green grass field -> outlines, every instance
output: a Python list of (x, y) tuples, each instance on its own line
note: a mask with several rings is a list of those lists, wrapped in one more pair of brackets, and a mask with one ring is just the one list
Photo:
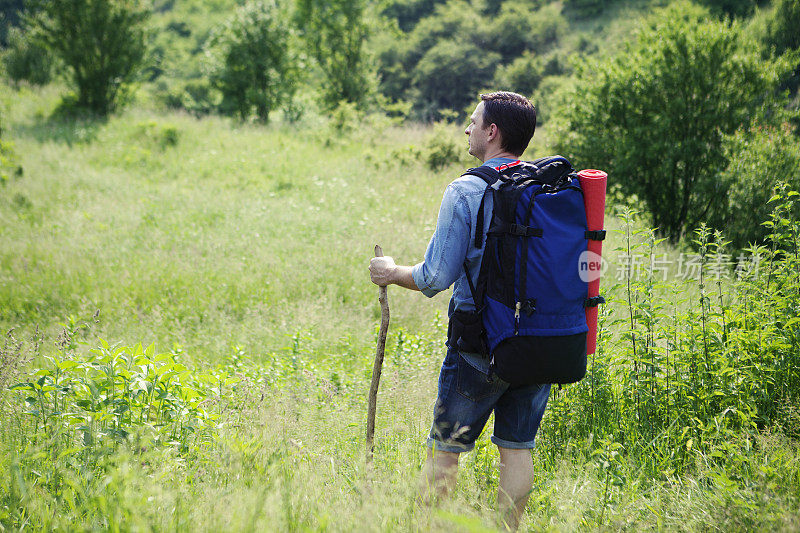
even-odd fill
[[(366, 401), (380, 310), (367, 267), (375, 242), (402, 264), (419, 262), (432, 232), (444, 186), (472, 163), (459, 125), (445, 130), (464, 157), (434, 172), (425, 163), (432, 139), (444, 130), (369, 117), (340, 124), (309, 116), (297, 125), (254, 126), (216, 117), (200, 119), (136, 106), (106, 121), (63, 122), (49, 118), (58, 101), (57, 89), (2, 89), (4, 138), (12, 140), (25, 174), (0, 189), (0, 327), (23, 341), (19, 348), (8, 338), (3, 349), (0, 438), (0, 525), (7, 530), (222, 531), (280, 531), (493, 530), (497, 453), (486, 432), (462, 462), (458, 490), (438, 508), (419, 504), (417, 480), (424, 456), (446, 324), (447, 293), (432, 299), (393, 287), (389, 289), (392, 319), (379, 401), (374, 465), (368, 468), (363, 457)], [(657, 351), (675, 333), (675, 353), (696, 354), (700, 320), (736, 319), (725, 311), (696, 314), (686, 302), (705, 290), (671, 280), (654, 288), (637, 284), (634, 306), (643, 331), (656, 331), (651, 362), (629, 358), (625, 286), (606, 282), (610, 302), (592, 379), (553, 394), (534, 454), (537, 478), (522, 530), (795, 530), (800, 527), (800, 472), (796, 436), (799, 426), (796, 406), (787, 405), (777, 424), (727, 422), (729, 415), (748, 417), (743, 380), (719, 383), (683, 361)], [(744, 362), (752, 331), (716, 354), (721, 369), (762, 368), (761, 351)], [(605, 245), (612, 263), (626, 245), (623, 223), (609, 206), (607, 227), (615, 231)], [(590, 392), (610, 405), (607, 418), (585, 411)], [(526, 157), (549, 154), (546, 130), (538, 133)], [(146, 394), (119, 408), (122, 383), (126, 393), (164, 391), (158, 403)], [(637, 424), (624, 418), (635, 382)], [(735, 303), (727, 282), (719, 287), (723, 307)], [(100, 339), (130, 347), (126, 351), (102, 350)], [(30, 394), (6, 388), (17, 382), (30, 382)], [(70, 325), (71, 340), (58, 339), (63, 323)], [(660, 244), (655, 249), (674, 258), (680, 252)], [(151, 354), (135, 349), (137, 343), (157, 345)], [(125, 427), (129, 435), (121, 440), (111, 431)], [(88, 394), (106, 407), (87, 406)], [(29, 341), (39, 327), (44, 342)], [(688, 404), (700, 410), (694, 423)]]

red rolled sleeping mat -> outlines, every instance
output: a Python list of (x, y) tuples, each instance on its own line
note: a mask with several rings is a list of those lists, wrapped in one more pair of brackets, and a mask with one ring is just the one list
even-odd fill
[[(579, 172), (578, 176), (583, 192), (587, 221), (587, 230), (592, 231), (603, 231), (607, 180), (607, 173), (600, 170), (587, 169)], [(592, 265), (590, 272), (596, 272), (596, 275), (591, 275), (589, 279), (588, 292), (588, 298), (599, 296), (599, 289), (601, 269), (602, 240), (588, 240), (588, 248), (590, 261)], [(587, 354), (592, 354), (596, 351), (597, 334), (598, 306), (585, 308), (586, 320), (589, 329), (587, 335)]]

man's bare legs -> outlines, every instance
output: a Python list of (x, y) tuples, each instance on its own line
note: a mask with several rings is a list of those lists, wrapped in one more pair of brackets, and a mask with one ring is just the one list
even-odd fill
[(501, 520), (510, 530), (515, 531), (527, 504), (533, 484), (534, 476), (532, 457), (530, 449), (511, 449), (498, 446), (500, 455), (499, 484), (497, 503), (499, 516)]
[(456, 481), (458, 465), (459, 453), (448, 452), (437, 450), (429, 449), (426, 464), (422, 472), (422, 476), (421, 480), (423, 501), (429, 504), (433, 502), (436, 498), (440, 498), (445, 496), (454, 488)]

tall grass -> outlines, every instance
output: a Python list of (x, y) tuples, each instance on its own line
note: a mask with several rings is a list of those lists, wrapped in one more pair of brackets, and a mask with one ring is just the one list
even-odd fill
[[(456, 494), (439, 508), (419, 505), (417, 478), (423, 462), (445, 332), (446, 295), (430, 301), (410, 292), (390, 289), (393, 315), (378, 403), (374, 463), (367, 468), (364, 451), (367, 390), (379, 314), (375, 287), (368, 283), (366, 265), (375, 241), (402, 263), (418, 259), (431, 232), (443, 188), (468, 163), (460, 161), (433, 173), (425, 162), (448, 144), (423, 127), (400, 127), (375, 119), (361, 130), (309, 118), (304, 125), (260, 127), (137, 110), (103, 123), (64, 123), (45, 118), (54, 97), (19, 92), (8, 126), (26, 173), (6, 185), (0, 198), (0, 326), (19, 326), (4, 342), (0, 360), (0, 523), (5, 529), (209, 531), (274, 530), (480, 530), (494, 528), (497, 452), (486, 432), (463, 458)], [(775, 199), (769, 244), (747, 251), (761, 257), (757, 274), (718, 268), (718, 258), (728, 253), (723, 236), (700, 229), (695, 237), (697, 275), (684, 280), (643, 267), (638, 277), (604, 280), (598, 349), (582, 382), (553, 390), (534, 453), (536, 479), (523, 529), (797, 529), (800, 525), (798, 318), (798, 235), (789, 207), (797, 193), (781, 192)], [(609, 219), (608, 258), (678, 256), (629, 210)]]

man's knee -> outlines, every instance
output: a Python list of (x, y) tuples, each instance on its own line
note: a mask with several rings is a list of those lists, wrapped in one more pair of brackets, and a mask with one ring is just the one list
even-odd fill
[(530, 464), (532, 468), (532, 459), (531, 450), (529, 449), (508, 448), (498, 445), (498, 449), (500, 456), (501, 463), (510, 462), (516, 464)]

